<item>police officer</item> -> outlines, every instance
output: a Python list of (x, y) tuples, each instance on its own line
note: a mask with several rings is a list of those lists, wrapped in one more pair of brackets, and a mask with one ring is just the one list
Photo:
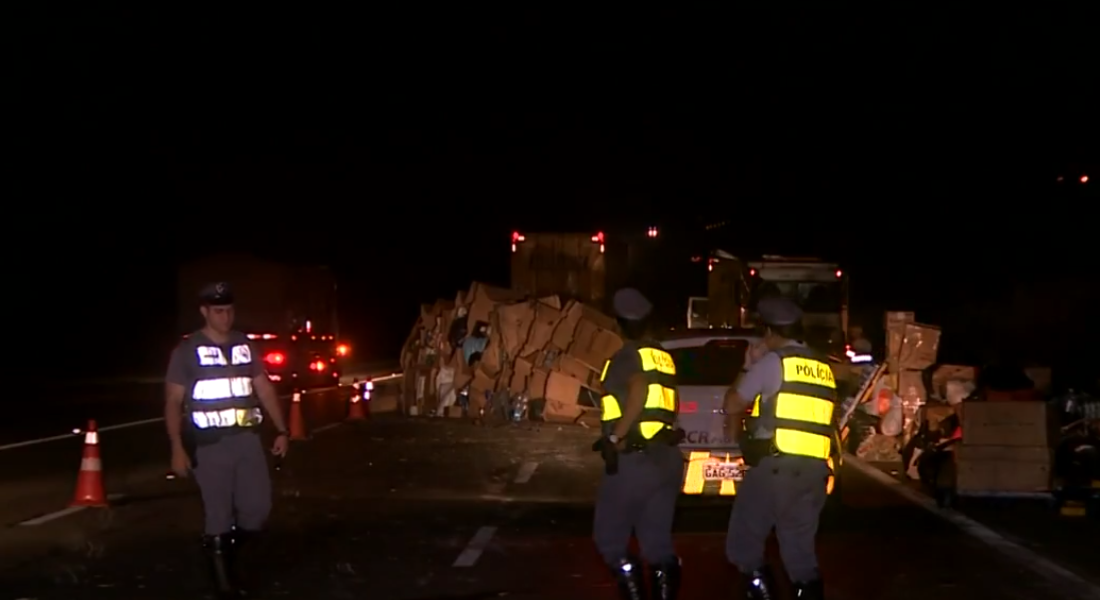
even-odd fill
[(683, 458), (677, 446), (684, 432), (674, 428), (678, 405), (673, 360), (659, 344), (646, 338), (647, 319), (653, 307), (639, 291), (628, 288), (617, 292), (612, 300), (625, 340), (624, 346), (605, 365), (601, 380), (606, 394), (602, 397), (602, 436), (592, 448), (602, 453), (607, 467), (599, 487), (594, 520), (594, 539), (600, 553), (617, 578), (622, 599), (642, 600), (647, 597), (642, 562), (627, 554), (631, 535), (636, 535), (650, 574), (651, 600), (675, 600), (679, 589), (680, 565), (672, 543), (673, 516), (683, 476)]
[(217, 283), (204, 288), (200, 295), (200, 310), (206, 326), (187, 337), (172, 353), (167, 373), (165, 419), (172, 450), (172, 470), (182, 478), (192, 472), (201, 492), (205, 516), (205, 533), (203, 544), (209, 559), (215, 585), (220, 596), (229, 598), (244, 596), (233, 568), (237, 548), (251, 535), (261, 530), (271, 510), (271, 484), (266, 456), (259, 435), (259, 426), (263, 418), (261, 406), (273, 422), (278, 435), (271, 450), (275, 456), (284, 457), (288, 447), (288, 438), (277, 395), (269, 380), (254, 346), (245, 335), (232, 329), (234, 317), (233, 296), (228, 284)]
[(746, 463), (750, 466), (738, 490), (728, 529), (726, 549), (728, 559), (747, 578), (748, 599), (761, 600), (777, 597), (771, 573), (765, 564), (765, 545), (771, 529), (775, 527), (783, 562), (794, 583), (797, 598), (821, 599), (824, 595), (814, 548), (819, 518), (827, 498), (828, 460), (834, 450), (833, 410), (836, 400), (835, 378), (826, 360), (799, 341), (802, 312), (796, 304), (784, 298), (761, 299), (758, 309), (764, 325), (764, 340), (770, 352), (754, 364), (726, 394), (727, 430), (737, 436), (741, 417), (752, 402), (752, 417), (745, 420), (745, 439), (739, 440)]

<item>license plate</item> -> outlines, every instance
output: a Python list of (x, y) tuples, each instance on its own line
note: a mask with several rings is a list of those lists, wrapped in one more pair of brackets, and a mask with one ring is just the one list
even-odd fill
[(730, 463), (708, 464), (704, 469), (704, 480), (735, 480), (739, 481), (742, 477), (742, 473), (740, 465)]

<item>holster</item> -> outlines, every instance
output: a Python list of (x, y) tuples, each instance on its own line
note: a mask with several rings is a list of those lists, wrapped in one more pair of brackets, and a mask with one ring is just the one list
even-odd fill
[(757, 466), (763, 459), (776, 453), (772, 439), (757, 439), (749, 438), (740, 442), (740, 446), (743, 460), (748, 466), (753, 467)]

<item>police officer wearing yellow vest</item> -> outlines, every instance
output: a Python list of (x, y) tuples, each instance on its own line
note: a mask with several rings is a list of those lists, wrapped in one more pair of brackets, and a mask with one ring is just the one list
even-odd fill
[(166, 378), (165, 420), (172, 451), (172, 469), (181, 477), (193, 473), (200, 490), (205, 512), (205, 535), (203, 541), (219, 598), (237, 598), (245, 595), (236, 578), (233, 565), (237, 547), (263, 527), (271, 508), (271, 484), (266, 457), (259, 435), (259, 426), (263, 418), (261, 406), (273, 422), (278, 435), (270, 452), (281, 457), (287, 452), (288, 438), (278, 398), (254, 346), (245, 334), (232, 330), (234, 316), (232, 292), (226, 283), (216, 283), (205, 288), (200, 295), (201, 310), (206, 326), (187, 337), (172, 353)]
[[(605, 394), (602, 398), (602, 437), (592, 448), (602, 453), (607, 468), (599, 487), (594, 519), (594, 539), (600, 553), (617, 578), (622, 599), (630, 600), (675, 600), (679, 590), (680, 566), (672, 541), (673, 517), (683, 475), (683, 458), (677, 446), (684, 432), (675, 428), (678, 405), (674, 365), (671, 357), (658, 343), (647, 338), (647, 319), (653, 307), (639, 291), (628, 288), (615, 293), (613, 304), (625, 340), (624, 345), (605, 365), (601, 378)], [(647, 594), (642, 562), (627, 553), (632, 533), (637, 536), (642, 556), (648, 566), (651, 596)]]
[(742, 416), (752, 402), (752, 417), (746, 420), (740, 446), (749, 469), (737, 490), (737, 498), (731, 515), (726, 546), (728, 560), (746, 577), (749, 600), (765, 600), (777, 597), (771, 573), (765, 563), (765, 545), (774, 526), (782, 559), (795, 587), (797, 598), (820, 599), (824, 594), (815, 553), (815, 537), (821, 512), (827, 500), (828, 460), (833, 451), (836, 386), (834, 376), (825, 359), (799, 341), (802, 312), (795, 303), (779, 297), (760, 300), (758, 310), (764, 326), (764, 340), (770, 352), (757, 361), (726, 394), (727, 429), (736, 436)]

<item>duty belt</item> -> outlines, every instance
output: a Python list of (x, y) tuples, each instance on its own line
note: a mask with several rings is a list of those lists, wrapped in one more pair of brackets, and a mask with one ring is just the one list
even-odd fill
[(191, 411), (191, 421), (197, 429), (209, 429), (239, 427), (251, 427), (259, 425), (263, 419), (261, 409), (257, 408), (232, 408), (219, 410), (201, 411)]

